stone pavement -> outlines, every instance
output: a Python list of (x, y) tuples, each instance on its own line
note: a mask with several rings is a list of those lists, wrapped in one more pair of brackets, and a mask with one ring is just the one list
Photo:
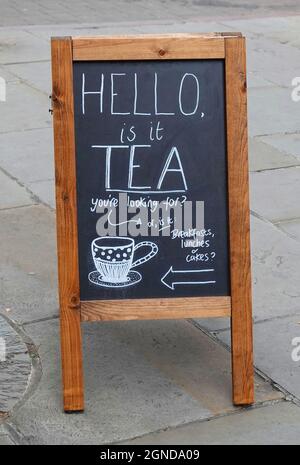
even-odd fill
[[(292, 101), (292, 79), (300, 74), (300, 15), (263, 18), (231, 19), (226, 7), (217, 21), (182, 19), (185, 10), (179, 0), (167, 13), (169, 2), (160, 2), (160, 15), (152, 16), (145, 10), (148, 21), (144, 21), (138, 2), (129, 3), (131, 23), (127, 21), (129, 11), (117, 15), (121, 2), (109, 2), (113, 9), (102, 8), (101, 23), (95, 24), (95, 2), (90, 2), (91, 11), (80, 19), (81, 11), (76, 1), (71, 17), (63, 2), (53, 2), (53, 10), (41, 7), (51, 2), (40, 2), (40, 7), (32, 10), (36, 2), (3, 1), (0, 32), (0, 75), (7, 81), (7, 102), (0, 102), (0, 335), (8, 340), (6, 361), (0, 363), (0, 444), (110, 444), (193, 444), (300, 443), (300, 362), (292, 361), (293, 339), (300, 336), (300, 103)], [(121, 322), (83, 325), (86, 396), (86, 412), (80, 415), (64, 415), (61, 409), (57, 287), (55, 246), (54, 175), (51, 118), (48, 112), (51, 87), (49, 37), (55, 35), (130, 33), (232, 31), (244, 32), (248, 39), (249, 111), (255, 352), (256, 374), (256, 405), (250, 409), (232, 408), (228, 320)], [(259, 2), (277, 5), (279, 13), (281, 2)]]
[(281, 15), (293, 15), (300, 12), (300, 6), (298, 0), (245, 0), (155, 0), (148, 1), (144, 0), (104, 0), (72, 1), (72, 9), (65, 0), (6, 0), (1, 0), (1, 9), (0, 26), (14, 26), (38, 24), (43, 25), (47, 24), (88, 23), (127, 22), (129, 17), (131, 21), (160, 20), (165, 19), (174, 21), (189, 18), (216, 18), (220, 19), (238, 17)]

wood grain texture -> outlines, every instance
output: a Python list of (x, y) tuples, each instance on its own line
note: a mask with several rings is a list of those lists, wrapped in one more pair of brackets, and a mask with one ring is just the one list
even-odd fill
[(248, 163), (247, 105), (246, 64), (245, 38), (225, 38), (225, 47), (227, 126), (228, 162), (229, 221), (231, 283), (232, 315), (232, 347), (233, 393), (234, 405), (246, 405), (254, 403), (253, 340), (253, 335), (251, 285), (250, 227)]
[(163, 35), (119, 36), (107, 37), (73, 37), (73, 57), (74, 61), (100, 60), (158, 60), (181, 59), (211, 59), (224, 58), (225, 54), (224, 41), (224, 35), (216, 34), (196, 35), (183, 34)]
[(196, 318), (231, 317), (231, 298), (226, 296), (224, 297), (181, 298), (161, 299), (104, 300), (98, 301), (81, 301), (81, 317), (82, 321), (128, 320), (166, 319)]
[(57, 238), (60, 310), (62, 363), (63, 373), (64, 411), (82, 411), (84, 407), (83, 400), (83, 380), (80, 314), (79, 273), (78, 258), (76, 192), (75, 150), (74, 125), (72, 43), (71, 38), (66, 37), (61, 39), (52, 39), (52, 77), (53, 81), (52, 100), (53, 104), (56, 194)]

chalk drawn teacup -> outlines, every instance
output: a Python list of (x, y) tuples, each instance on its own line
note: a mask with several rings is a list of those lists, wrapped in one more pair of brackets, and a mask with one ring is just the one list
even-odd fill
[[(128, 274), (132, 268), (136, 267), (146, 262), (155, 256), (158, 251), (157, 245), (149, 241), (144, 241), (135, 245), (134, 239), (125, 237), (99, 237), (94, 240), (91, 246), (93, 259), (97, 270), (100, 274), (103, 280), (109, 283), (124, 283), (128, 278)], [(152, 250), (147, 254), (133, 262), (134, 252), (142, 247), (148, 247)]]

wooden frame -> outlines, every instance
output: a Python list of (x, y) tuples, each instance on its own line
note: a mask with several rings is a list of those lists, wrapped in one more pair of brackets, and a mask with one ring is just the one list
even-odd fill
[[(233, 402), (237, 405), (248, 405), (254, 402), (252, 314), (251, 293), (250, 244), (250, 226), (248, 181), (247, 108), (245, 54), (245, 39), (239, 34), (231, 33), (191, 35), (185, 34), (152, 36), (77, 38), (65, 37), (52, 39), (52, 58), (54, 134), (56, 177), (57, 230), (61, 339), (64, 401), (64, 411), (80, 411), (84, 410), (81, 328), (81, 321), (190, 318), (231, 317), (233, 389)], [(150, 60), (154, 59), (224, 59), (226, 88), (228, 181), (231, 296), (220, 297), (155, 299), (132, 300), (94, 301), (80, 301), (78, 256), (74, 113), (73, 92), (73, 61), (94, 60)]]

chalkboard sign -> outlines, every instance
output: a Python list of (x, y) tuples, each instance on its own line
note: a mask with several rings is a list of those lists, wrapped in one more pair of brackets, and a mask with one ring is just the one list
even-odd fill
[(53, 104), (56, 180), (58, 254), (64, 396), (65, 411), (83, 410), (81, 321), (218, 317), (232, 317), (233, 400), (236, 405), (253, 403), (252, 327), (249, 216), (245, 51), (245, 39), (237, 33), (220, 34), (82, 38), (53, 38), (52, 43)]
[(74, 64), (75, 131), (77, 171), (77, 197), (80, 282), (81, 300), (203, 296), (229, 296), (227, 171), (225, 121), (224, 60), (173, 60), (169, 61), (125, 62), (78, 62)]

